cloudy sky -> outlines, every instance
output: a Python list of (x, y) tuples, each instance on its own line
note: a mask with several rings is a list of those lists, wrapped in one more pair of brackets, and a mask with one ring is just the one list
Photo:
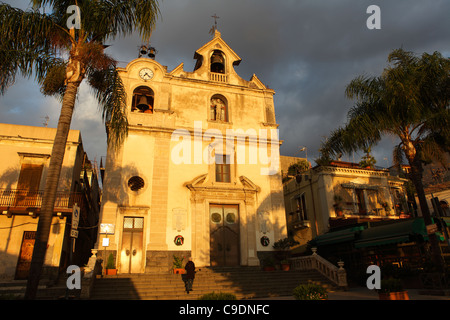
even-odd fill
[[(450, 0), (391, 0), (387, 1), (341, 0), (164, 0), (160, 2), (161, 15), (150, 42), (158, 49), (156, 60), (171, 70), (184, 61), (184, 70), (192, 71), (194, 67), (193, 52), (211, 39), (209, 31), (214, 23), (212, 15), (218, 14), (218, 28), (223, 38), (243, 60), (235, 70), (247, 81), (255, 73), (264, 83), (275, 90), (275, 109), (281, 139), (285, 141), (280, 151), (282, 155), (305, 156), (305, 152), (298, 149), (306, 146), (308, 161), (317, 158), (321, 141), (329, 135), (331, 130), (345, 123), (347, 112), (353, 103), (344, 96), (345, 86), (355, 77), (363, 74), (377, 77), (387, 65), (387, 56), (393, 49), (400, 48), (417, 53), (440, 51), (446, 57), (450, 57)], [(25, 79), (18, 77), (16, 82), (0, 100), (0, 122), (42, 126), (47, 115), (49, 127), (56, 127), (59, 114), (60, 102), (56, 99), (43, 97), (33, 79)], [(81, 130), (84, 145), (90, 159), (99, 158), (106, 155), (106, 137), (98, 107), (87, 86), (82, 84), (71, 128)], [(123, 65), (137, 57), (137, 50), (142, 41), (136, 36), (111, 41), (107, 52)], [(372, 150), (379, 166), (391, 165), (391, 151), (396, 138), (387, 137)], [(369, 5), (377, 5), (381, 10), (381, 29), (368, 30), (366, 22), (372, 14), (366, 12)], [(26, 9), (29, 1), (4, 1), (22, 9)], [(358, 161), (362, 153), (346, 156), (342, 160)]]

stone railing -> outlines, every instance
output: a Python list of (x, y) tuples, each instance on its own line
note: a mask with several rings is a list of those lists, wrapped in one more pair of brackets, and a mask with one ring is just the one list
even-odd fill
[(211, 72), (210, 75), (210, 79), (211, 81), (220, 82), (227, 82), (227, 76), (224, 74), (219, 73), (215, 73)]
[(84, 269), (84, 274), (82, 280), (80, 298), (83, 299), (89, 299), (94, 285), (95, 279), (97, 276), (102, 274), (102, 259), (97, 258), (96, 254), (97, 250), (95, 249), (91, 249), (92, 253), (87, 265)]
[(347, 288), (347, 278), (345, 269), (343, 268), (344, 262), (340, 261), (338, 263), (338, 267), (337, 267), (316, 253), (317, 249), (312, 247), (313, 254), (311, 256), (297, 257), (290, 259), (291, 263), (291, 268), (294, 270), (304, 271), (311, 270), (316, 270), (318, 271), (336, 285), (341, 288)]

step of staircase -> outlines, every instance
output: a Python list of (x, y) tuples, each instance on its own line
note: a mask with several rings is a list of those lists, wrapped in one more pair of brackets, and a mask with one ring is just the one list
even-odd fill
[[(64, 299), (66, 298), (71, 299), (78, 298), (81, 290), (73, 290), (67, 291), (66, 284), (66, 279), (61, 279), (55, 284), (50, 285), (52, 286), (47, 285), (45, 280), (41, 281), (38, 287), (36, 298), (38, 300), (47, 300)], [(26, 280), (14, 280), (8, 281), (0, 282), (0, 299), (23, 299), (25, 295), (27, 282)]]
[(94, 286), (91, 296), (92, 300), (161, 300), (196, 299), (205, 294), (213, 292), (223, 292), (235, 294), (238, 299), (248, 299), (284, 296), (291, 296), (294, 288), (299, 285), (310, 282), (318, 283), (332, 290), (336, 288), (319, 273), (314, 271), (307, 272), (293, 271), (276, 271), (264, 272), (260, 268), (242, 267), (240, 268), (203, 268), (197, 271), (193, 287), (194, 290), (187, 294), (181, 275), (175, 274), (121, 274), (114, 276), (105, 276), (95, 280)]

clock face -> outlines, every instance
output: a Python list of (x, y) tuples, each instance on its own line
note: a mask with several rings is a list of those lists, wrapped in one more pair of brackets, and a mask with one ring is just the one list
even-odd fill
[(152, 79), (154, 74), (152, 70), (148, 68), (144, 68), (139, 71), (139, 76), (144, 80), (148, 80)]

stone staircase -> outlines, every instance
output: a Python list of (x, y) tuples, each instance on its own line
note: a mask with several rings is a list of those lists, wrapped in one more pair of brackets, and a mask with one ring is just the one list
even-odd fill
[[(72, 290), (68, 291), (66, 296), (66, 279), (61, 276), (57, 283), (51, 286), (45, 285), (48, 281), (44, 280), (40, 281), (36, 298), (38, 300), (49, 300), (64, 299), (67, 297), (69, 299), (77, 299), (80, 294), (80, 290)], [(23, 299), (26, 290), (27, 280), (14, 280), (10, 281), (0, 282), (0, 299)]]
[(104, 276), (95, 280), (94, 286), (91, 296), (91, 300), (160, 300), (197, 299), (204, 294), (214, 292), (223, 292), (235, 294), (238, 299), (252, 299), (282, 296), (291, 296), (294, 288), (300, 284), (311, 282), (323, 284), (330, 291), (337, 289), (328, 280), (319, 273), (315, 271), (263, 271), (258, 267), (240, 267), (236, 268), (202, 268), (197, 271), (192, 291), (188, 294), (186, 293), (182, 276), (178, 274), (124, 274), (113, 276)]

